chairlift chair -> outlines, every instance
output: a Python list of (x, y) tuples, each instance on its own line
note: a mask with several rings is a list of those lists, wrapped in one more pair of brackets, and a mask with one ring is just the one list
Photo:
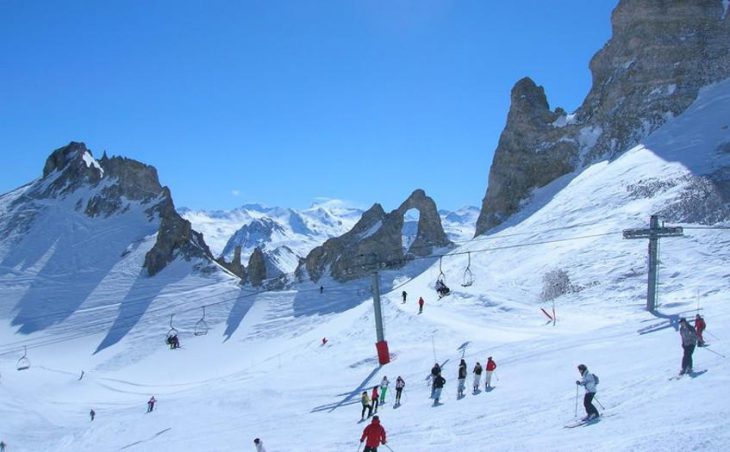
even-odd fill
[(202, 317), (195, 325), (194, 334), (195, 336), (199, 336), (206, 335), (209, 329), (207, 322), (205, 320), (205, 305), (201, 308), (203, 309), (203, 313)]
[(445, 284), (445, 275), (443, 271), (442, 270), (442, 257), (440, 257), (439, 260), (439, 274), (437, 278), (436, 284)]
[(470, 251), (468, 254), (468, 264), (466, 268), (463, 276), (462, 285), (464, 287), (468, 287), (472, 285), (474, 281), (474, 279), (473, 274), (470, 268)]
[(173, 318), (174, 314), (171, 314), (170, 319), (170, 323), (169, 321), (170, 328), (167, 333), (166, 337), (169, 338), (173, 337), (178, 335), (178, 330), (174, 328), (173, 323)]
[(18, 361), (16, 367), (18, 371), (25, 370), (29, 369), (31, 365), (30, 361), (27, 357), (27, 347), (24, 346), (24, 354)]

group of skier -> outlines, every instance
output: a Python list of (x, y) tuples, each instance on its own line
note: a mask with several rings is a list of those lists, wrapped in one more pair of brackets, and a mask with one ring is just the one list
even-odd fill
[[(365, 419), (365, 412), (368, 411), (368, 418), (376, 414), (379, 406), (385, 403), (387, 391), (390, 383), (386, 375), (384, 376), (380, 384), (373, 387), (369, 397), (367, 391), (363, 391), (361, 395), (361, 402), (362, 406), (361, 421)], [(396, 387), (395, 407), (400, 406), (402, 392), (405, 386), (405, 380), (399, 375), (396, 380), (395, 389)]]

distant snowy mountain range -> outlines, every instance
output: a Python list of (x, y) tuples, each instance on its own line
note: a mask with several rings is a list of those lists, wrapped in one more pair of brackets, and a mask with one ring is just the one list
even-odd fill
[[(256, 247), (261, 248), (265, 255), (268, 275), (294, 272), (301, 258), (330, 238), (340, 236), (351, 230), (364, 211), (343, 201), (331, 199), (313, 203), (311, 207), (300, 210), (288, 208), (266, 206), (259, 204), (247, 204), (229, 211), (210, 211), (181, 208), (177, 211), (191, 223), (195, 230), (201, 232), (214, 255), (230, 260), (237, 245), (241, 247), (242, 260), (246, 262)], [(479, 212), (478, 207), (468, 206), (455, 211), (439, 210), (444, 229), (450, 240), (458, 243), (472, 239)], [(418, 212), (414, 210), (407, 215), (403, 229), (404, 243), (412, 242), (417, 229)]]

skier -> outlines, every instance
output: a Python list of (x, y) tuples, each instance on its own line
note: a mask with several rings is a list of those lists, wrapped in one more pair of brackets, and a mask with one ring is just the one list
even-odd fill
[(378, 408), (379, 404), (379, 385), (378, 387), (377, 385), (373, 387), (371, 394), (371, 399), (373, 407), (373, 413), (377, 413)]
[(405, 385), (405, 381), (399, 376), (398, 375), (396, 382), (396, 405), (400, 405), (401, 395)]
[(692, 372), (693, 362), (692, 357), (697, 341), (697, 335), (694, 328), (689, 324), (685, 318), (680, 318), (680, 327), (679, 331), (681, 336), (683, 351), (682, 368), (679, 374), (680, 375)]
[(90, 416), (90, 420), (93, 421), (94, 421), (95, 415), (96, 414), (94, 410), (92, 409), (91, 409), (89, 414)]
[(491, 377), (497, 366), (495, 362), (493, 360), (491, 356), (490, 355), (486, 364), (485, 381), (485, 390), (491, 387)]
[(6, 443), (3, 442), (5, 441), (0, 441), (0, 452), (4, 452), (6, 447)]
[(446, 380), (440, 374), (436, 376), (436, 377), (433, 384), (434, 388), (434, 401), (433, 405), (435, 406), (439, 404), (439, 400), (441, 393), (442, 390), (446, 382)]
[(260, 438), (256, 438), (255, 437), (254, 442), (256, 448), (256, 452), (266, 452), (266, 449), (264, 448), (262, 440)]
[(431, 370), (430, 378), (431, 380), (431, 394), (430, 398), (433, 398), (434, 396), (435, 389), (434, 384), (436, 377), (440, 375), (441, 371), (440, 365), (436, 362)]
[(363, 452), (377, 452), (377, 449), (380, 444), (386, 445), (386, 433), (379, 420), (379, 416), (375, 415), (370, 423), (363, 431), (360, 441), (362, 444), (365, 440), (365, 447)]
[(475, 394), (478, 390), (480, 383), (482, 372), (482, 367), (479, 362), (477, 362), (473, 370), (474, 377), (473, 386), (473, 391)]
[(576, 384), (585, 388), (584, 405), (587, 415), (581, 420), (586, 421), (591, 420), (596, 418), (600, 415), (598, 411), (592, 403), (592, 401), (596, 393), (596, 379), (588, 370), (584, 364), (579, 364), (578, 369), (582, 377), (582, 380), (576, 380)]
[(147, 403), (148, 405), (147, 413), (149, 413), (153, 411), (154, 410), (154, 406), (156, 402), (156, 400), (154, 396), (152, 396)]
[(418, 306), (419, 304), (419, 310), (418, 314), (421, 314), (423, 310), (424, 303), (425, 303), (422, 297), (419, 297)]
[(363, 405), (361, 416), (361, 421), (365, 419), (365, 414), (366, 408), (368, 411), (368, 418), (372, 416), (372, 407), (370, 398), (368, 396), (367, 391), (363, 391), (362, 394), (361, 399), (362, 407)]
[(380, 403), (381, 405), (385, 403), (386, 393), (388, 388), (389, 382), (389, 381), (386, 376), (384, 376), (381, 382), (380, 387)]
[(695, 318), (695, 328), (697, 335), (698, 342), (698, 346), (701, 347), (705, 346), (705, 342), (703, 338), (703, 332), (706, 328), (706, 324), (703, 318), (698, 313)]
[(323, 337), (321, 342), (321, 346), (327, 345), (325, 344), (329, 341), (325, 338), (327, 337)]
[(324, 290), (324, 287), (322, 286), (320, 286), (319, 290), (320, 294), (322, 294)]
[(407, 296), (407, 292), (405, 291), (406, 290), (402, 291), (402, 304), (406, 303)]
[(458, 370), (458, 382), (457, 397), (464, 397), (465, 382), (467, 374), (467, 365), (464, 359), (461, 359)]

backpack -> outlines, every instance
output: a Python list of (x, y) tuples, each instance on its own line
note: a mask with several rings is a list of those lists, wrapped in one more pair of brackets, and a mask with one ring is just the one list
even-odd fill
[(600, 380), (598, 376), (594, 373), (593, 375), (594, 379), (594, 384), (597, 385), (599, 384)]

